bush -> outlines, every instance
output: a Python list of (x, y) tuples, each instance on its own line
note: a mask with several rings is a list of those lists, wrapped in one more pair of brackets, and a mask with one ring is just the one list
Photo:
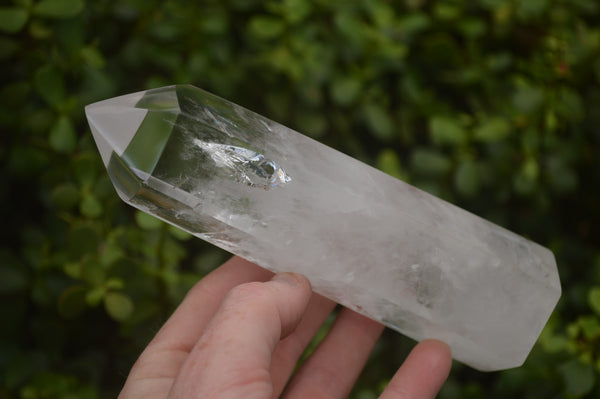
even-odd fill
[[(0, 8), (0, 56), (3, 81), (0, 94), (1, 237), (0, 292), (3, 319), (0, 340), (0, 396), (10, 398), (115, 397), (135, 357), (195, 281), (226, 258), (226, 254), (125, 206), (116, 196), (104, 170), (84, 119), (83, 106), (119, 94), (175, 83), (192, 83), (258, 112), (554, 249), (565, 294), (524, 367), (486, 375), (457, 364), (440, 398), (481, 398), (596, 397), (600, 392), (600, 254), (598, 246), (600, 168), (597, 161), (600, 139), (600, 7), (595, 0), (364, 1), (292, 0), (274, 1), (226, 0), (194, 2), (156, 1), (15, 0)], [(397, 334), (385, 333), (352, 397), (375, 398), (412, 343)]]

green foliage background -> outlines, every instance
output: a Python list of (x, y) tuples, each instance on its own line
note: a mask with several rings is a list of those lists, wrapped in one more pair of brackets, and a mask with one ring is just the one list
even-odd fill
[[(12, 0), (0, 5), (0, 221), (0, 398), (114, 398), (135, 357), (193, 283), (227, 257), (222, 252), (127, 207), (116, 196), (104, 170), (84, 119), (83, 106), (116, 95), (176, 83), (191, 83), (243, 105), (552, 248), (558, 261), (565, 294), (524, 367), (497, 373), (480, 373), (456, 363), (440, 398), (566, 398), (597, 397), (600, 393), (600, 265), (599, 232), (600, 174), (600, 4), (594, 0), (412, 0), (398, 1), (286, 0), (280, 1), (234, 0), (174, 1), (136, 0)], [(413, 342), (394, 333), (385, 334), (352, 395), (358, 399), (374, 398), (391, 376)]]

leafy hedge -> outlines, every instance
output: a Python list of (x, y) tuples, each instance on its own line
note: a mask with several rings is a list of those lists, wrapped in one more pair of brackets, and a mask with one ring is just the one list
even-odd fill
[[(226, 254), (125, 206), (114, 194), (82, 114), (86, 104), (120, 94), (176, 83), (191, 83), (250, 108), (552, 248), (558, 260), (565, 295), (524, 367), (487, 375), (457, 364), (440, 398), (564, 398), (597, 397), (600, 392), (600, 251), (598, 247), (600, 188), (600, 5), (594, 0), (408, 0), (402, 1), (282, 0), (209, 0), (192, 2), (144, 0), (15, 0), (0, 7), (0, 129), (0, 220), (4, 222), (0, 234), (0, 398), (114, 398), (137, 354), (195, 281), (226, 258)], [(364, 399), (376, 397), (412, 343), (396, 333), (385, 333), (352, 397)]]

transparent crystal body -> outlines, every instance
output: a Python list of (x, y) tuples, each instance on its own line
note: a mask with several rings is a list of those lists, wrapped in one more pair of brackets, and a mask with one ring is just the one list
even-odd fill
[(543, 247), (248, 110), (192, 86), (178, 85), (118, 97), (86, 106), (86, 114), (100, 152), (118, 194), (127, 203), (272, 271), (294, 271), (308, 276), (315, 291), (415, 339), (435, 338), (448, 342), (456, 359), (479, 370), (491, 371), (519, 366), (526, 358), (562, 293), (553, 254)]

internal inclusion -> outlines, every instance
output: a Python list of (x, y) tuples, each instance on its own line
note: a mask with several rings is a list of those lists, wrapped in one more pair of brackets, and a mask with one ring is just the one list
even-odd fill
[(291, 181), (291, 177), (275, 162), (266, 158), (261, 154), (245, 148), (231, 145), (207, 142), (194, 138), (193, 143), (207, 153), (215, 163), (217, 167), (227, 169), (232, 177), (237, 181), (252, 187), (257, 187), (267, 190), (278, 187)]

